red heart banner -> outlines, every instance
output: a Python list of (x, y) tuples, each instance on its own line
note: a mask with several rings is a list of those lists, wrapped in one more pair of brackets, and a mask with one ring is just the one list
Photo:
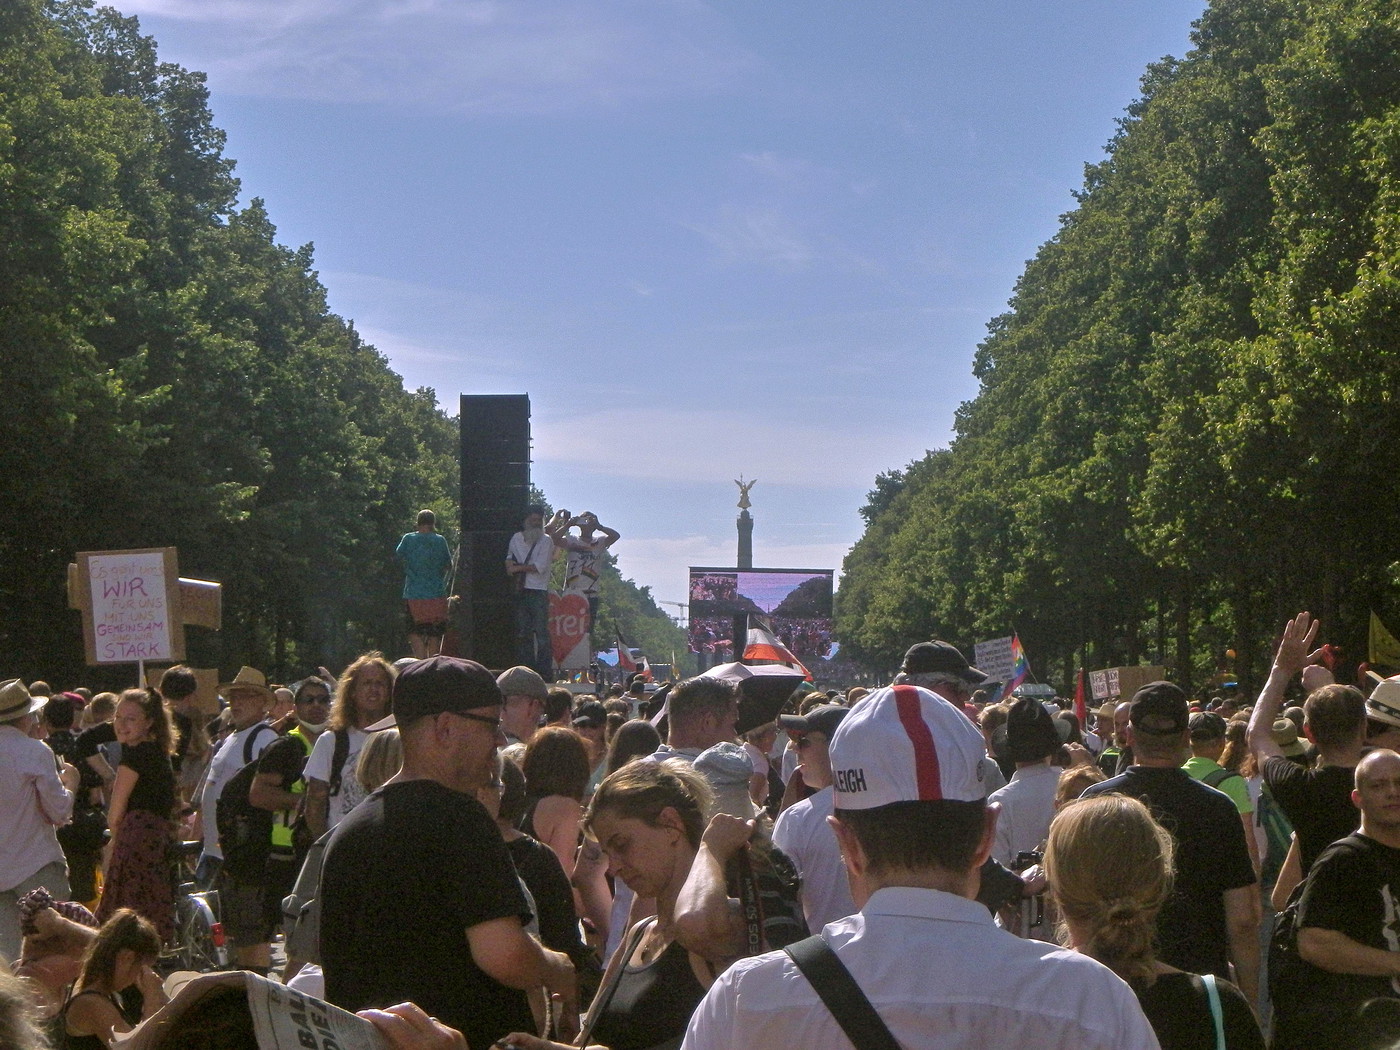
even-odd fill
[(587, 667), (590, 659), (589, 646), (589, 613), (587, 597), (577, 594), (550, 594), (549, 621), (552, 648), (556, 667), (569, 670), (580, 670)]

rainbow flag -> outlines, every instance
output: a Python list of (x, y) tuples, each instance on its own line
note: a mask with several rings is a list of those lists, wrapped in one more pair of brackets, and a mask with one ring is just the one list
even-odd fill
[(1013, 659), (1013, 668), (1010, 678), (1003, 688), (1002, 697), (1009, 697), (1014, 689), (1025, 681), (1030, 673), (1028, 661), (1017, 634), (1013, 633), (1011, 651)]

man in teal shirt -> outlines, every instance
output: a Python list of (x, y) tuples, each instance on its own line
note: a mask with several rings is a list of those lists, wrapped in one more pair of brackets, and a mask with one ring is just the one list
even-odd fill
[(1256, 875), (1261, 867), (1253, 823), (1254, 803), (1250, 796), (1246, 780), (1239, 773), (1224, 769), (1219, 763), (1226, 744), (1226, 721), (1216, 712), (1199, 712), (1192, 715), (1189, 722), (1191, 757), (1182, 767), (1188, 774), (1227, 795), (1235, 805), (1244, 827), (1246, 843)]
[(404, 568), (405, 578), (402, 596), (406, 603), (409, 626), (409, 640), (415, 660), (437, 654), (447, 625), (447, 576), (452, 560), (447, 541), (435, 529), (435, 514), (430, 510), (421, 510), (417, 517), (417, 530), (403, 535), (396, 549), (396, 556)]

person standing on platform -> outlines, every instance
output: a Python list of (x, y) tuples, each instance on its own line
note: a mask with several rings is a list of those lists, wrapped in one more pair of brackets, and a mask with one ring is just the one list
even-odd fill
[(520, 663), (533, 669), (547, 682), (553, 681), (553, 664), (549, 625), (549, 585), (555, 547), (553, 538), (544, 532), (544, 507), (532, 505), (526, 508), (521, 531), (514, 534), (509, 544), (505, 570), (512, 582), (518, 650), (517, 657)]
[[(452, 555), (445, 538), (437, 532), (434, 512), (424, 509), (417, 516), (417, 530), (401, 537), (395, 552), (396, 557), (404, 567), (405, 578), (402, 596), (406, 603), (410, 644), (414, 658), (421, 659), (439, 650), (447, 625), (447, 577), (452, 564)], [(414, 603), (426, 600), (442, 603), (428, 607), (434, 611), (425, 613), (421, 607), (416, 615)]]
[[(556, 546), (567, 552), (564, 594), (582, 594), (587, 598), (589, 610), (589, 629), (595, 652), (598, 640), (596, 625), (599, 602), (599, 580), (604, 552), (621, 537), (618, 532), (601, 524), (595, 513), (586, 511), (576, 517), (571, 517), (564, 509), (555, 515), (546, 529)], [(577, 526), (581, 533), (576, 537), (569, 534), (569, 530)]]

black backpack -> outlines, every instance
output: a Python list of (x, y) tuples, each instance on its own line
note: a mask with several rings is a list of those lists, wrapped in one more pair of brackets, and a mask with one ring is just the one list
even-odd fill
[[(1297, 920), (1301, 899), (1308, 880), (1304, 877), (1292, 891), (1282, 911), (1277, 914), (1267, 951), (1268, 979), (1270, 997), (1276, 1011), (1304, 1010), (1316, 995), (1313, 967), (1302, 958), (1298, 948), (1298, 933)], [(1339, 840), (1328, 848), (1329, 852), (1340, 849), (1362, 854), (1367, 848), (1354, 834)]]
[(247, 881), (262, 881), (271, 849), (271, 838), (274, 814), (270, 811), (254, 807), (249, 800), (250, 791), (258, 766), (258, 759), (253, 756), (253, 749), (262, 730), (276, 733), (264, 721), (252, 729), (243, 744), (243, 765), (221, 789), (217, 802), (216, 822), (220, 846), (224, 856), (223, 867), (232, 876)]

